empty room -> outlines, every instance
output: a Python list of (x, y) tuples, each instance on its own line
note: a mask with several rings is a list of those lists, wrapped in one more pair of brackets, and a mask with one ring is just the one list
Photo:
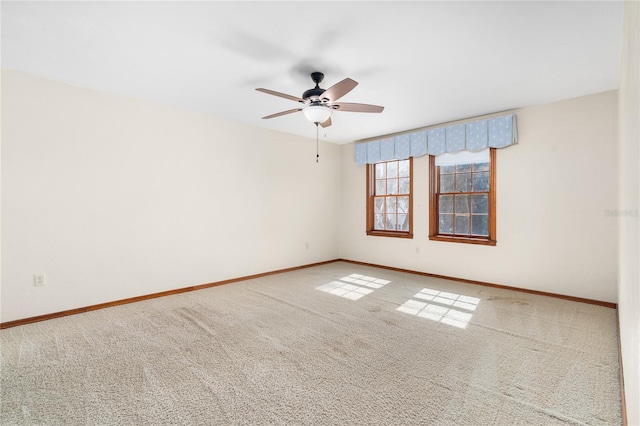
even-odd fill
[(0, 6), (1, 41), (0, 308), (0, 423), (4, 425), (640, 425), (640, 3), (635, 1), (436, 2), (432, 1), (1, 1)]

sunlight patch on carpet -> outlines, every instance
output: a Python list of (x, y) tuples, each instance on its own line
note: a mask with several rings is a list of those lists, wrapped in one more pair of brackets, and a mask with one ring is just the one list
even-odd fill
[[(475, 311), (480, 301), (479, 298), (472, 297), (449, 292), (445, 292), (427, 288), (423, 288), (410, 299), (405, 302), (395, 310), (405, 313), (439, 322), (460, 328), (465, 329), (474, 315), (471, 313), (452, 308), (454, 307), (470, 311)], [(430, 303), (424, 302), (423, 300), (429, 301)]]
[(331, 282), (318, 287), (316, 289), (324, 292), (346, 298), (352, 300), (357, 300), (391, 282), (390, 281), (374, 277), (367, 276), (359, 274), (351, 274), (351, 275), (343, 277), (336, 281)]

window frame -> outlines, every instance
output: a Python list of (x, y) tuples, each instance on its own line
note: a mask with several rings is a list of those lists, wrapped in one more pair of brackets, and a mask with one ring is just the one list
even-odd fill
[(489, 181), (489, 200), (488, 227), (489, 234), (487, 237), (477, 236), (462, 236), (444, 235), (439, 233), (439, 168), (435, 163), (436, 156), (429, 155), (429, 240), (494, 246), (497, 244), (496, 233), (496, 148), (490, 148)]
[[(413, 169), (413, 157), (407, 159), (383, 161), (372, 164), (367, 164), (367, 179), (366, 192), (367, 196), (366, 211), (366, 234), (372, 236), (378, 236), (413, 239), (413, 182), (414, 178)], [(381, 163), (387, 163), (393, 161), (403, 161), (408, 159), (409, 163), (409, 207), (408, 211), (409, 231), (404, 231), (378, 230), (374, 229), (375, 223), (374, 217), (375, 203), (375, 165)]]

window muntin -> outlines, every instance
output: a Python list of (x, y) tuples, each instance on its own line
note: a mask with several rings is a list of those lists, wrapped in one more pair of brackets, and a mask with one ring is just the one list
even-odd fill
[(430, 157), (430, 239), (435, 240), (477, 243), (495, 245), (495, 149), (490, 149), (489, 160), (473, 160), (465, 159), (458, 163), (437, 165), (434, 157)]
[(395, 160), (373, 164), (367, 166), (368, 179), (367, 234), (412, 238), (412, 158), (404, 160)]

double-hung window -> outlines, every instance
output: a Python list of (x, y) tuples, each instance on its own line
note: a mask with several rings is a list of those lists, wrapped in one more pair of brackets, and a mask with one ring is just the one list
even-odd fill
[(492, 245), (496, 245), (496, 217), (495, 174), (496, 160), (495, 149), (491, 148), (478, 153), (463, 152), (454, 154), (444, 154), (438, 157), (430, 156), (430, 231), (429, 236), (430, 240)]
[(372, 235), (408, 238), (412, 238), (412, 183), (413, 177), (412, 172), (413, 162), (410, 158), (403, 160), (396, 160), (367, 165), (367, 234)]

